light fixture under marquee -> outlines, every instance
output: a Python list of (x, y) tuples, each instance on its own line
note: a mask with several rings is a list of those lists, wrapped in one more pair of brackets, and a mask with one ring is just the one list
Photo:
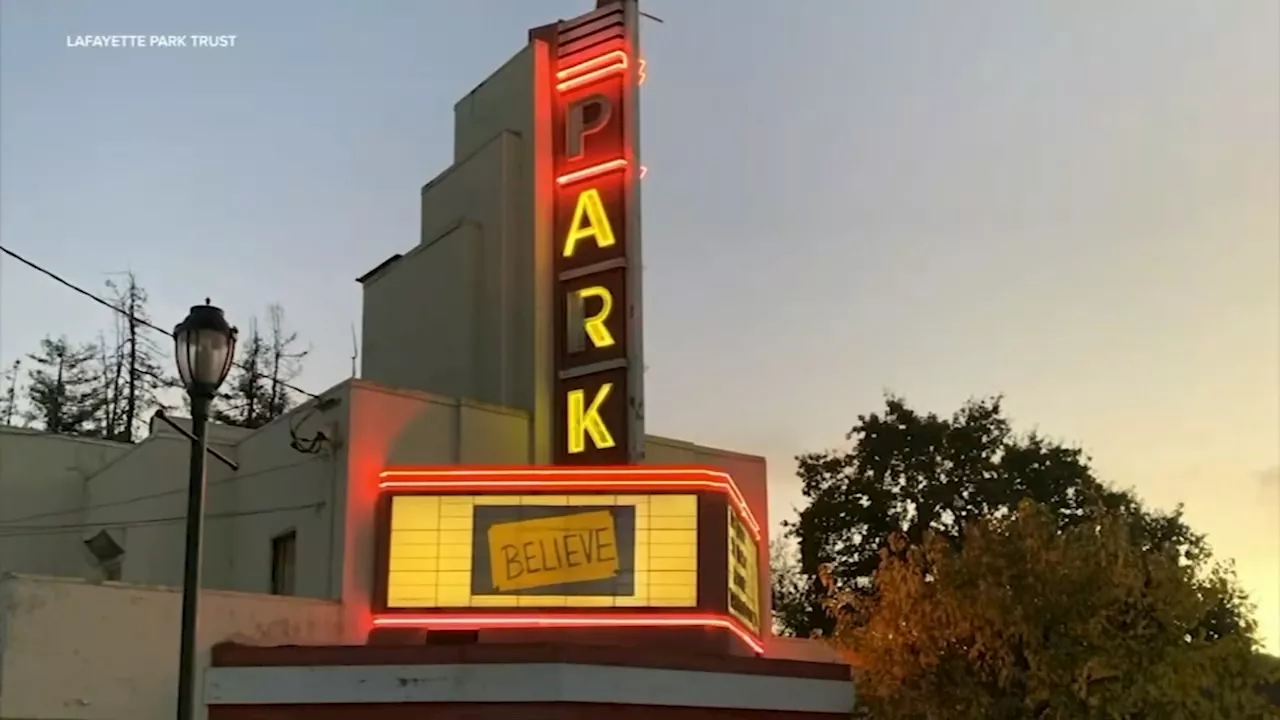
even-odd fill
[(516, 614), (507, 615), (487, 614), (441, 614), (390, 616), (374, 617), (374, 627), (396, 627), (454, 629), (488, 629), (622, 627), (704, 627), (728, 630), (756, 653), (761, 654), (765, 651), (762, 641), (734, 619), (716, 614), (686, 614), (657, 616), (641, 614), (626, 616), (612, 615), (605, 617), (586, 614), (547, 613), (538, 615)]

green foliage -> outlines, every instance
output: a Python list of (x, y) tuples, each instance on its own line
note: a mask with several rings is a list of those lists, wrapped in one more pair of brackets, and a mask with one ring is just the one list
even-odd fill
[(859, 660), (859, 689), (879, 718), (1259, 718), (1254, 630), (1248, 605), (1228, 567), (1214, 566), (1205, 539), (1185, 525), (1180, 508), (1169, 514), (1148, 510), (1131, 493), (1115, 490), (1096, 480), (1084, 454), (1037, 434), (1015, 435), (997, 397), (971, 401), (949, 418), (915, 412), (900, 399), (889, 396), (882, 412), (861, 416), (849, 435), (851, 449), (804, 455), (798, 459), (806, 504), (787, 533), (798, 549), (798, 564), (780, 563), (774, 582), (775, 623), (787, 634), (832, 636)]
[(106, 284), (113, 294), (112, 303), (120, 312), (117, 316), (115, 350), (102, 368), (104, 383), (110, 390), (112, 412), (109, 423), (104, 429), (103, 437), (129, 442), (135, 441), (143, 432), (153, 411), (162, 406), (159, 396), (161, 390), (179, 385), (178, 379), (165, 370), (166, 351), (159, 346), (147, 327), (151, 320), (147, 306), (149, 298), (146, 290), (139, 285), (134, 274), (129, 271), (120, 282), (108, 280)]
[(1257, 688), (1267, 677), (1247, 621), (1232, 635), (1218, 638), (1206, 630), (1208, 618), (1238, 594), (1229, 568), (1184, 562), (1176, 548), (1149, 548), (1136, 541), (1130, 510), (1090, 509), (1082, 520), (1064, 529), (1054, 512), (1028, 500), (1013, 513), (969, 522), (960, 545), (931, 532), (918, 545), (897, 532), (882, 551), (871, 594), (835, 591), (831, 602), (841, 608), (834, 638), (856, 659), (861, 702), (879, 720), (939, 717), (980, 720), (1004, 718), (1149, 718), (1153, 720), (1241, 720), (1268, 717), (1269, 704)]
[(103, 333), (99, 335), (95, 373), (97, 377), (96, 389), (99, 410), (91, 433), (102, 438), (124, 442), (134, 442), (144, 433), (151, 413), (162, 405), (159, 396), (160, 391), (179, 386), (177, 379), (166, 372), (162, 363), (166, 354), (153, 337), (147, 308), (148, 296), (132, 273), (125, 273), (121, 281), (109, 280), (105, 283), (111, 294), (109, 302), (118, 312), (115, 317), (113, 338), (109, 341)]
[[(776, 609), (780, 607), (801, 607), (805, 601), (806, 585), (803, 580), (793, 548), (782, 537), (770, 541), (770, 575), (772, 579), (772, 606)], [(775, 610), (774, 631), (781, 633), (786, 630), (778, 623), (778, 614)]]
[(283, 307), (271, 304), (268, 309), (268, 327), (265, 333), (260, 330), (257, 318), (252, 318), (245, 333), (241, 335), (237, 350), (236, 364), (213, 410), (213, 418), (219, 422), (249, 428), (259, 428), (285, 413), (296, 404), (296, 397), (286, 385), (301, 373), (303, 360), (310, 351), (297, 349), (298, 333), (286, 330)]
[[(28, 371), (28, 382), (22, 387), (17, 376), (18, 363), (0, 374), (0, 425), (16, 420), (49, 432), (89, 436), (132, 443), (144, 433), (153, 411), (164, 406), (160, 396), (164, 390), (181, 390), (181, 383), (167, 368), (168, 349), (157, 342), (148, 312), (148, 294), (130, 271), (105, 283), (110, 295), (105, 301), (117, 311), (111, 333), (99, 333), (97, 343), (76, 345), (64, 338), (42, 340), (40, 351), (28, 357), (36, 366)], [(286, 329), (283, 307), (275, 303), (267, 308), (267, 327), (264, 333), (254, 318), (238, 344), (236, 364), (211, 410), (214, 421), (249, 428), (259, 428), (285, 413), (298, 401), (288, 384), (301, 374), (303, 361), (310, 349), (298, 349), (298, 333)], [(183, 391), (183, 399), (190, 412), (190, 400)]]
[(259, 329), (256, 317), (252, 318), (245, 333), (240, 336), (236, 354), (236, 363), (213, 411), (213, 418), (218, 422), (248, 428), (260, 428), (274, 418), (268, 407), (269, 390), (267, 383), (269, 364), (267, 341)]
[(0, 426), (11, 425), (20, 419), (18, 415), (19, 405), (18, 384), (21, 366), (21, 360), (15, 360), (12, 365), (5, 369), (0, 371)]
[(24, 412), (25, 420), (35, 428), (53, 433), (92, 435), (92, 424), (102, 404), (95, 385), (96, 380), (93, 364), (99, 350), (93, 345), (72, 345), (64, 336), (56, 339), (46, 337), (41, 340), (39, 352), (27, 356), (34, 365), (28, 372), (28, 381), (25, 389), (28, 405)]
[(37, 353), (27, 356), (36, 366), (28, 370), (25, 385), (18, 376), (19, 361), (7, 372), (0, 372), (0, 424), (12, 424), (15, 420), (48, 432), (72, 434), (133, 443), (145, 432), (151, 412), (161, 406), (160, 391), (178, 386), (177, 380), (164, 370), (167, 352), (157, 343), (147, 310), (148, 295), (132, 273), (124, 273), (122, 280), (108, 280), (105, 284), (110, 293), (104, 301), (116, 310), (112, 333), (99, 332), (97, 343), (75, 344), (64, 337), (54, 340), (46, 336)]
[[(963, 528), (968, 521), (1015, 511), (1022, 500), (1030, 499), (1048, 508), (1061, 528), (1080, 520), (1094, 504), (1129, 511), (1136, 539), (1141, 545), (1175, 545), (1190, 560), (1209, 556), (1203, 537), (1191, 531), (1182, 520), (1181, 508), (1166, 514), (1145, 511), (1131, 494), (1104, 487), (1094, 476), (1083, 453), (1036, 434), (1015, 435), (997, 397), (968, 402), (950, 418), (918, 413), (898, 398), (888, 396), (884, 411), (861, 416), (849, 435), (853, 448), (799, 456), (799, 474), (807, 503), (787, 532), (799, 549), (799, 573), (806, 588), (796, 600), (775, 606), (778, 624), (788, 633), (802, 636), (831, 632), (835, 621), (825, 610), (826, 591), (816, 579), (819, 567), (827, 566), (838, 589), (865, 593), (880, 561), (879, 552), (890, 533), (901, 532), (913, 543), (921, 543), (927, 530), (956, 544), (963, 543)], [(1219, 615), (1211, 620), (1217, 632), (1230, 633), (1239, 619), (1238, 607), (1225, 599)]]

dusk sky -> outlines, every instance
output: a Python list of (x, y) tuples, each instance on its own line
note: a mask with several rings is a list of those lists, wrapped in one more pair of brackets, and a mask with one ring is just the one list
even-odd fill
[[(1166, 509), (1181, 501), (1222, 558), (1234, 558), (1272, 652), (1280, 652), (1280, 3), (1275, 0), (1042, 0), (791, 0), (645, 0), (644, 9), (666, 21), (645, 25), (644, 200), (648, 431), (764, 456), (769, 459), (773, 517), (782, 518), (799, 502), (793, 455), (839, 445), (859, 413), (877, 410), (889, 389), (920, 409), (950, 414), (968, 397), (1001, 392), (1016, 423), (1085, 448), (1101, 476)], [(453, 104), (524, 45), (527, 29), (588, 10), (591, 0), (396, 0), (185, 3), (0, 1), (0, 236), (4, 245), (94, 290), (114, 271), (133, 270), (150, 293), (154, 320), (170, 327), (207, 294), (239, 325), (277, 301), (314, 353), (299, 384), (319, 392), (349, 375), (352, 326), (360, 317), (359, 275), (418, 242), (419, 189), (452, 160)], [(111, 325), (110, 313), (11, 260), (0, 257), (0, 363), (9, 364), (49, 333), (88, 341)], [(234, 49), (90, 49), (66, 47), (68, 34), (236, 34)]]

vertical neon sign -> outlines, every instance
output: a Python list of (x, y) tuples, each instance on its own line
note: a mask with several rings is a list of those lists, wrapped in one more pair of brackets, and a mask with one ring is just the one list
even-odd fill
[(638, 14), (634, 0), (605, 4), (593, 12), (555, 26), (552, 56), (552, 162), (555, 181), (552, 196), (554, 362), (551, 461), (563, 465), (609, 465), (640, 462), (643, 451), (643, 361), (641, 329), (638, 128), (638, 94), (641, 66), (635, 59)]

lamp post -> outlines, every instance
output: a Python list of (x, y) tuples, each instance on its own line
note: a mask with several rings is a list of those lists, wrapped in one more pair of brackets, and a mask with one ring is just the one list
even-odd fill
[(191, 307), (189, 315), (174, 329), (175, 357), (179, 374), (190, 398), (193, 442), (191, 446), (184, 563), (177, 719), (193, 720), (195, 713), (196, 639), (201, 578), (205, 483), (205, 458), (207, 451), (207, 424), (211, 401), (226, 377), (234, 358), (237, 330), (228, 324), (221, 309), (210, 305), (207, 298), (205, 304)]

